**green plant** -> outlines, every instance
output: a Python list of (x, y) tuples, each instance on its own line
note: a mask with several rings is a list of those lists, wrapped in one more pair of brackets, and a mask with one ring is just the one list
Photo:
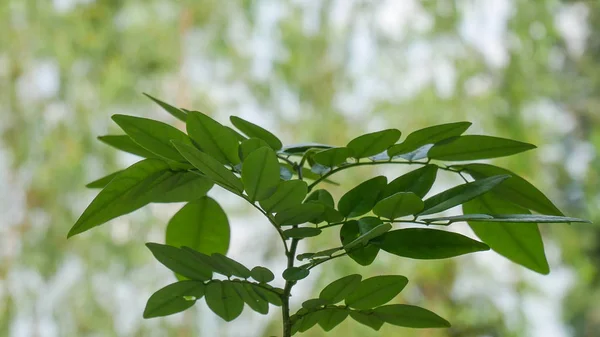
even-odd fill
[[(415, 259), (439, 259), (492, 249), (514, 262), (542, 274), (550, 273), (537, 223), (586, 222), (581, 219), (566, 217), (536, 188), (518, 175), (490, 164), (474, 163), (446, 165), (437, 162), (460, 162), (506, 156), (533, 149), (533, 145), (512, 140), (480, 135), (462, 135), (472, 123), (464, 122), (438, 125), (416, 131), (397, 144), (402, 133), (394, 128), (359, 136), (343, 147), (318, 144), (283, 145), (271, 132), (235, 116), (230, 121), (245, 136), (199, 112), (179, 109), (150, 97), (168, 112), (186, 123), (187, 134), (167, 124), (134, 116), (114, 115), (113, 119), (126, 134), (98, 138), (115, 148), (146, 158), (125, 169), (90, 183), (88, 187), (103, 188), (70, 230), (69, 237), (85, 231), (151, 203), (187, 202), (167, 224), (166, 244), (148, 243), (148, 247), (157, 260), (176, 273), (179, 281), (160, 289), (150, 297), (144, 312), (145, 318), (169, 315), (185, 310), (203, 296), (211, 310), (228, 322), (239, 316), (245, 304), (258, 313), (267, 314), (270, 304), (282, 307), (283, 336), (287, 337), (318, 325), (328, 332), (348, 317), (377, 331), (384, 323), (413, 328), (449, 328), (450, 322), (425, 309), (405, 304), (387, 304), (409, 283), (405, 276), (385, 275), (364, 279), (358, 274), (346, 276), (329, 284), (315, 298), (306, 300), (295, 314), (290, 314), (289, 297), (295, 284), (309, 275), (311, 269), (339, 257), (348, 256), (361, 265), (371, 265), (381, 250), (394, 255)], [(274, 273), (263, 267), (248, 268), (224, 255), (228, 251), (230, 231), (226, 214), (216, 201), (205, 195), (215, 184), (242, 198), (262, 213), (281, 238), (288, 264), (282, 275), (286, 281), (283, 288), (273, 287)], [(328, 178), (340, 171), (361, 165), (417, 165), (420, 167), (389, 182), (385, 176), (374, 177), (352, 188), (339, 199), (337, 208), (330, 191), (315, 188), (321, 183), (334, 183)], [(298, 241), (339, 228), (340, 244), (323, 251), (297, 254)], [(424, 199), (434, 183), (439, 170), (459, 174), (465, 183)], [(467, 221), (481, 242), (450, 231), (429, 228), (433, 226), (446, 226)], [(432, 216), (462, 204), (463, 216)], [(393, 225), (403, 223), (413, 226), (394, 230)]]

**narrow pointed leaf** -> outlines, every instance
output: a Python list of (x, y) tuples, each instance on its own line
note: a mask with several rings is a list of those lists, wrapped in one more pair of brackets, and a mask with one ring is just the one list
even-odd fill
[(234, 126), (242, 132), (249, 137), (259, 138), (265, 141), (272, 149), (276, 151), (282, 149), (282, 143), (277, 137), (267, 130), (257, 125), (235, 116), (231, 116), (230, 120)]
[(411, 192), (400, 192), (379, 201), (373, 208), (373, 213), (381, 217), (393, 220), (405, 216), (415, 214), (423, 210), (424, 206), (423, 200), (422, 200), (415, 194)]
[(199, 263), (190, 258), (190, 255), (186, 252), (176, 247), (154, 243), (147, 243), (146, 245), (158, 261), (174, 272), (190, 279), (204, 281), (211, 279), (212, 275), (212, 268), (208, 265), (203, 263)]
[(267, 147), (263, 147), (252, 152), (246, 159), (243, 164), (242, 171), (242, 180), (247, 194), (251, 202), (265, 200), (274, 194), (280, 181), (279, 176), (279, 163), (273, 150)]
[(232, 275), (242, 278), (246, 279), (251, 276), (251, 271), (246, 267), (242, 264), (222, 254), (218, 253), (211, 254), (211, 259), (219, 261), (222, 265), (227, 265), (230, 270), (232, 270)]
[[(340, 237), (342, 245), (346, 246), (347, 245), (354, 241), (363, 234), (382, 224), (381, 220), (369, 217), (371, 218), (363, 218), (358, 221), (355, 220), (349, 221), (343, 225), (340, 231)], [(380, 248), (372, 244), (368, 244), (364, 247), (347, 251), (349, 257), (361, 265), (366, 266), (372, 264), (379, 252)]]
[(366, 134), (353, 139), (345, 146), (352, 151), (352, 156), (356, 158), (363, 158), (376, 155), (384, 151), (394, 144), (401, 137), (401, 132), (396, 129), (389, 129)]
[(208, 307), (216, 314), (223, 319), (228, 322), (233, 320), (239, 316), (243, 310), (244, 302), (230, 282), (226, 281), (221, 282), (212, 282), (207, 285), (205, 297)]
[(119, 150), (139, 156), (145, 158), (160, 158), (157, 155), (147, 150), (135, 142), (127, 135), (106, 135), (97, 137), (97, 139), (108, 145), (113, 147)]
[(258, 267), (254, 267), (251, 271), (251, 276), (252, 278), (260, 283), (266, 283), (270, 282), (275, 279), (274, 278), (274, 274), (268, 269), (264, 267), (256, 266)]
[(306, 182), (299, 180), (291, 180), (279, 183), (274, 193), (267, 199), (260, 201), (261, 208), (269, 213), (275, 213), (297, 205), (301, 204), (307, 194), (308, 186)]
[(334, 148), (324, 150), (313, 155), (312, 157), (315, 162), (320, 164), (326, 167), (334, 167), (338, 166), (343, 163), (346, 162), (347, 158), (351, 156), (351, 149), (344, 147), (340, 147)]
[(287, 230), (286, 229), (283, 233), (286, 238), (293, 238), (300, 239), (309, 237), (313, 237), (318, 235), (322, 232), (321, 230), (317, 228), (307, 227), (301, 227), (299, 228), (294, 228)]
[(115, 172), (100, 178), (91, 182), (86, 185), (86, 188), (95, 189), (99, 189), (103, 188), (109, 184), (118, 174), (122, 172), (123, 171), (118, 171), (116, 172)]
[(408, 283), (408, 279), (406, 277), (397, 275), (384, 275), (369, 278), (362, 281), (355, 290), (346, 297), (345, 304), (356, 309), (370, 309), (387, 303), (400, 293)]
[(362, 279), (362, 276), (358, 274), (353, 274), (341, 278), (335, 281), (326, 286), (319, 294), (319, 298), (327, 301), (333, 304), (340, 302), (356, 290)]
[(257, 295), (253, 289), (248, 283), (240, 282), (232, 282), (228, 284), (230, 284), (238, 294), (241, 299), (253, 310), (264, 315), (267, 314), (269, 309), (268, 302)]
[(469, 122), (457, 122), (455, 123), (443, 124), (429, 127), (415, 131), (408, 135), (404, 142), (390, 147), (387, 152), (390, 157), (411, 152), (419, 148), (424, 145), (437, 143), (443, 140), (454, 137), (459, 136), (463, 133), (473, 124)]
[(341, 197), (338, 203), (338, 209), (344, 217), (356, 217), (368, 213), (378, 201), (380, 194), (387, 184), (387, 178), (384, 176), (379, 176), (368, 180), (360, 184), (349, 191)]
[(340, 308), (327, 308), (321, 311), (321, 317), (318, 322), (318, 323), (324, 331), (328, 332), (335, 328), (335, 327), (341, 323), (347, 318), (349, 314), (349, 310)]
[(295, 267), (292, 267), (285, 269), (282, 274), (283, 278), (288, 281), (297, 281), (306, 278), (309, 274), (309, 270), (305, 269), (306, 268)]
[(269, 146), (266, 142), (261, 139), (257, 138), (251, 138), (241, 142), (239, 149), (239, 155), (241, 160), (244, 161), (253, 151), (257, 150), (262, 147), (267, 147)]
[(426, 309), (414, 306), (401, 304), (394, 304), (376, 308), (373, 310), (374, 314), (385, 322), (393, 325), (412, 328), (447, 328), (451, 326), (449, 322), (436, 314)]
[(314, 219), (322, 214), (324, 210), (324, 206), (319, 204), (311, 203), (306, 203), (304, 204), (296, 205), (283, 210), (276, 214), (274, 218), (277, 224), (281, 226), (302, 224), (310, 221)]
[(507, 156), (515, 154), (536, 148), (534, 145), (513, 140), (496, 137), (477, 135), (458, 136), (454, 141), (438, 143), (431, 148), (428, 153), (428, 157), (432, 159), (450, 161), (459, 161), (485, 159)]
[(354, 310), (350, 312), (350, 316), (356, 321), (373, 329), (378, 332), (384, 322), (382, 319), (375, 315), (371, 312), (363, 311), (354, 311)]
[[(159, 290), (152, 295), (147, 302), (143, 315), (144, 318), (149, 318), (165, 316), (177, 313), (185, 310), (194, 305), (196, 301), (204, 296), (205, 286), (203, 282), (187, 280), (171, 284)], [(187, 297), (194, 297), (194, 299), (187, 299)]]
[(208, 116), (196, 111), (192, 111), (188, 113), (186, 126), (188, 134), (200, 148), (204, 152), (223, 164), (230, 164), (237, 165), (240, 161), (238, 151), (239, 143), (237, 137), (228, 129)]
[(430, 164), (416, 170), (414, 170), (391, 181), (384, 189), (383, 196), (387, 197), (399, 192), (412, 192), (421, 198), (423, 198), (429, 191), (435, 182), (438, 168), (438, 166)]
[(143, 94), (152, 100), (173, 116), (182, 121), (185, 122), (187, 118), (187, 113), (184, 111), (166, 103), (158, 99), (153, 97), (146, 93)]

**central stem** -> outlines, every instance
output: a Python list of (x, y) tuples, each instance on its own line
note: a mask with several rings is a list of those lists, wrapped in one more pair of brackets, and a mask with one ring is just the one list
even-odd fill
[[(296, 281), (286, 281), (282, 298), (282, 307), (283, 329), (283, 337), (290, 337), (293, 335), (291, 333), (292, 323), (290, 319), (290, 313), (289, 300), (291, 293), (291, 288), (295, 285)], [(298, 243), (298, 239), (292, 239), (291, 245), (289, 250), (287, 254), (287, 268), (293, 267)]]

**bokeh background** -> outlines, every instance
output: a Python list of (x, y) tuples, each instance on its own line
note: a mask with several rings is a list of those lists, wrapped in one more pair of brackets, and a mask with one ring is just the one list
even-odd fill
[[(153, 205), (67, 241), (66, 232), (97, 192), (84, 189), (85, 183), (137, 161), (135, 157), (119, 153), (95, 140), (95, 136), (119, 132), (109, 117), (116, 113), (133, 114), (184, 126), (140, 94), (146, 92), (181, 107), (203, 111), (224, 122), (232, 113), (272, 129), (287, 143), (310, 141), (341, 145), (360, 133), (393, 127), (405, 133), (436, 123), (467, 120), (475, 122), (470, 131), (517, 139), (539, 145), (538, 150), (495, 162), (521, 174), (541, 188), (568, 215), (600, 221), (600, 162), (597, 152), (600, 145), (600, 1), (518, 0), (361, 1), (273, 0), (0, 0), (0, 336), (19, 337), (126, 336), (268, 336), (281, 334), (277, 307), (266, 317), (249, 312), (227, 325), (209, 311), (202, 300), (190, 311), (167, 318), (143, 320), (141, 316), (148, 295), (173, 280), (173, 275), (153, 259), (142, 243), (162, 240), (166, 221), (181, 205)], [(317, 293), (322, 286), (344, 274), (360, 271), (365, 275), (385, 273), (406, 275), (412, 282), (396, 301), (430, 308), (454, 323), (453, 329), (420, 331), (385, 327), (378, 333), (348, 320), (331, 332), (331, 336), (482, 337), (589, 337), (600, 336), (600, 228), (595, 225), (543, 225), (542, 229), (552, 273), (545, 277), (509, 263), (490, 251), (446, 261), (423, 262), (384, 257), (365, 269), (343, 258), (315, 271), (295, 292), (294, 304)], [(229, 213), (234, 232), (230, 255), (250, 265), (264, 264), (281, 273), (280, 243), (258, 213), (220, 190), (211, 191)], [(394, 177), (404, 173), (394, 168), (362, 168), (340, 174), (336, 179), (349, 185), (378, 172)], [(301, 252), (337, 245), (336, 232), (329, 236), (301, 245)], [(437, 191), (459, 181), (444, 176)], [(317, 326), (301, 336), (323, 336)], [(466, 227), (455, 228), (472, 235)]]

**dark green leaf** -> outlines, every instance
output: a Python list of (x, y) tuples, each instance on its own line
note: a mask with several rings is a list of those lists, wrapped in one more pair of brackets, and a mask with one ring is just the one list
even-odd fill
[(390, 157), (411, 152), (419, 148), (424, 145), (437, 143), (443, 140), (454, 137), (459, 136), (463, 133), (473, 124), (469, 122), (457, 122), (455, 123), (443, 124), (429, 127), (415, 131), (408, 135), (404, 142), (390, 147), (387, 152)]
[(424, 209), (424, 202), (415, 194), (411, 192), (399, 192), (378, 202), (373, 209), (373, 213), (381, 217), (393, 220), (405, 216), (415, 214)]
[(347, 158), (351, 156), (351, 149), (344, 147), (340, 147), (334, 148), (324, 150), (313, 155), (312, 157), (316, 163), (318, 163), (326, 167), (333, 167), (338, 166), (343, 163), (346, 162)]
[(244, 303), (242, 299), (230, 282), (226, 281), (221, 282), (217, 281), (213, 281), (206, 286), (206, 290), (205, 299), (208, 306), (212, 311), (227, 322), (231, 321), (238, 317), (242, 312)]
[(425, 200), (425, 206), (423, 211), (417, 215), (425, 215), (437, 213), (451, 208), (464, 203), (491, 190), (511, 176), (505, 175), (501, 175), (499, 176), (495, 176), (460, 185), (433, 196)]
[(301, 227), (299, 228), (294, 228), (287, 230), (286, 229), (283, 233), (286, 238), (295, 238), (300, 239), (309, 237), (313, 237), (318, 235), (322, 232), (321, 230), (317, 228), (305, 227)]
[(265, 200), (260, 201), (261, 208), (269, 213), (275, 213), (297, 205), (300, 205), (306, 196), (308, 188), (306, 182), (299, 180), (282, 181), (277, 187), (275, 193)]
[(262, 147), (267, 147), (269, 146), (266, 142), (261, 139), (255, 138), (252, 138), (242, 141), (239, 148), (239, 155), (242, 161), (246, 159), (250, 153)]
[(254, 267), (251, 271), (251, 276), (252, 278), (260, 283), (266, 283), (271, 282), (274, 278), (274, 274), (268, 269), (264, 267), (258, 266)]
[(181, 249), (189, 254), (189, 258), (194, 260), (197, 263), (208, 266), (215, 272), (228, 277), (228, 278), (232, 276), (234, 272), (229, 265), (222, 263), (222, 261), (215, 259), (208, 255), (186, 246), (181, 247)]
[(218, 253), (213, 253), (211, 256), (212, 259), (218, 261), (220, 264), (225, 265), (232, 271), (232, 275), (237, 276), (241, 278), (248, 279), (251, 275), (251, 271), (246, 267), (242, 264), (222, 254)]
[(324, 211), (322, 215), (315, 219), (310, 222), (317, 224), (325, 221), (329, 223), (338, 222), (342, 221), (344, 217), (341, 214), (341, 213), (334, 208), (334, 201), (332, 195), (328, 191), (321, 189), (313, 191), (306, 199), (305, 202), (311, 202), (318, 203), (324, 205)]
[(430, 164), (401, 176), (395, 179), (388, 184), (384, 190), (383, 196), (387, 197), (399, 192), (413, 192), (422, 199), (429, 191), (435, 182), (438, 166)]
[(127, 135), (108, 135), (96, 137), (98, 140), (119, 150), (139, 156), (145, 158), (159, 158), (158, 156), (139, 145), (135, 142)]
[(373, 310), (374, 314), (385, 322), (393, 325), (412, 328), (447, 328), (451, 326), (451, 324), (443, 318), (432, 312), (423, 308), (409, 305), (397, 304), (393, 304), (376, 308)]
[(186, 121), (187, 117), (187, 113), (158, 99), (153, 97), (146, 93), (143, 94), (152, 100), (173, 116), (184, 122)]
[(456, 222), (466, 221), (473, 222), (493, 222), (534, 223), (569, 223), (573, 222), (584, 223), (590, 223), (590, 221), (578, 218), (557, 216), (545, 215), (519, 214), (496, 214), (492, 215), (484, 214), (468, 214), (464, 215), (424, 219), (421, 220), (428, 222), (435, 222), (446, 221), (450, 224)]
[(321, 317), (318, 322), (322, 329), (327, 332), (331, 330), (344, 321), (348, 316), (349, 310), (338, 308), (327, 308), (321, 311)]
[(448, 258), (474, 252), (490, 250), (487, 245), (456, 233), (431, 229), (419, 228), (410, 228), (391, 231), (383, 235), (381, 242), (377, 245), (386, 252), (400, 256), (418, 259), (439, 259)]
[(384, 223), (375, 227), (369, 231), (361, 235), (349, 243), (344, 245), (344, 249), (347, 251), (351, 251), (357, 247), (366, 245), (369, 241), (380, 236), (392, 229), (392, 225), (388, 223)]
[(210, 156), (200, 151), (194, 147), (183, 143), (173, 142), (178, 151), (193, 165), (209, 178), (220, 185), (237, 194), (241, 194), (243, 192), (244, 186), (242, 182), (235, 174), (228, 170), (219, 162), (214, 159)]
[(331, 193), (326, 190), (322, 189), (320, 189), (313, 191), (306, 199), (307, 203), (309, 201), (315, 201), (327, 206), (334, 207), (334, 200), (331, 194)]
[[(150, 318), (170, 315), (176, 313), (183, 311), (194, 305), (196, 301), (204, 296), (205, 286), (202, 282), (188, 280), (171, 284), (159, 290), (152, 295), (147, 302), (143, 315), (144, 318)], [(194, 297), (194, 299), (189, 299), (186, 297)]]
[(305, 223), (314, 219), (322, 214), (324, 210), (324, 206), (319, 204), (311, 203), (304, 203), (306, 204), (301, 204), (287, 208), (281, 211), (275, 215), (275, 222), (281, 226), (290, 225), (296, 225)]
[(247, 282), (232, 282), (231, 284), (242, 299), (251, 309), (263, 315), (268, 313), (269, 309), (268, 302), (257, 294), (251, 284)]
[(353, 274), (341, 278), (331, 283), (324, 288), (319, 294), (319, 298), (327, 301), (331, 303), (331, 304), (335, 304), (343, 300), (349, 295), (354, 292), (360, 283), (362, 278), (362, 276), (358, 274)]
[(486, 159), (507, 156), (522, 152), (536, 148), (534, 145), (513, 140), (496, 137), (477, 135), (458, 136), (454, 141), (438, 143), (431, 148), (428, 153), (428, 157), (432, 159), (451, 161), (460, 161), (469, 160)]
[[(355, 220), (349, 221), (343, 225), (340, 231), (340, 237), (341, 241), (344, 246), (356, 240), (358, 237), (372, 229), (382, 224), (381, 220), (374, 218), (362, 218), (360, 222)], [(379, 247), (369, 244), (364, 247), (348, 251), (348, 256), (361, 265), (366, 266), (371, 264), (375, 259), (379, 252)]]
[[(487, 244), (496, 252), (514, 262), (539, 273), (547, 275), (550, 271), (548, 263), (546, 259), (542, 238), (536, 223), (511, 223), (475, 222), (469, 221), (469, 225), (478, 237)], [(484, 195), (463, 205), (463, 212), (467, 214), (473, 213), (477, 214), (486, 213), (492, 214), (513, 213), (519, 213), (528, 214), (529, 211), (510, 202), (499, 198), (493, 195)]]
[(109, 184), (116, 176), (122, 172), (123, 171), (119, 171), (112, 173), (96, 180), (91, 182), (86, 185), (86, 188), (94, 189), (103, 188)]
[(211, 156), (219, 162), (223, 164), (238, 164), (240, 160), (238, 153), (238, 149), (239, 145), (237, 137), (230, 130), (208, 116), (196, 111), (188, 112), (186, 125), (188, 134), (196, 143), (200, 148), (204, 152)]
[(282, 149), (282, 143), (277, 137), (267, 130), (261, 127), (236, 116), (230, 116), (230, 120), (234, 126), (242, 132), (249, 137), (258, 138), (264, 140), (272, 149), (276, 151)]
[(288, 281), (297, 281), (306, 278), (309, 274), (309, 270), (305, 269), (306, 268), (295, 267), (292, 267), (285, 269), (282, 274), (283, 278)]
[(369, 212), (377, 202), (380, 194), (387, 184), (387, 178), (384, 176), (379, 176), (368, 180), (360, 184), (349, 191), (341, 197), (338, 203), (338, 211), (345, 217), (356, 217)]
[(401, 137), (401, 132), (396, 129), (389, 129), (363, 135), (356, 138), (350, 141), (347, 146), (352, 152), (352, 156), (356, 158), (364, 158), (378, 154), (384, 151), (394, 144)]
[(178, 171), (180, 172), (172, 172), (172, 175), (167, 179), (163, 181), (161, 185), (164, 186), (165, 193), (155, 195), (151, 202), (160, 203), (167, 203), (192, 201), (203, 197), (213, 186), (212, 180), (192, 172)]
[(330, 304), (333, 304), (329, 301), (321, 298), (316, 298), (314, 299), (310, 299), (302, 303), (302, 307), (309, 310), (314, 309)]
[(298, 331), (303, 332), (307, 331), (308, 330), (314, 326), (322, 319), (324, 315), (322, 310), (318, 310), (320, 311), (313, 311), (306, 314), (297, 324), (300, 324)]
[(530, 183), (521, 177), (508, 170), (488, 164), (467, 164), (459, 167), (477, 180), (483, 179), (491, 176), (507, 174), (512, 176), (494, 189), (494, 193), (521, 206), (542, 214), (562, 216), (563, 214), (543, 193)]
[(252, 284), (252, 287), (256, 294), (262, 298), (269, 303), (272, 304), (276, 306), (282, 306), (282, 302), (281, 297), (277, 293), (272, 290), (266, 289), (261, 286), (256, 284)]
[(273, 150), (267, 147), (263, 147), (252, 152), (246, 159), (243, 164), (242, 171), (242, 180), (247, 194), (251, 202), (265, 200), (274, 194), (280, 181), (279, 176), (279, 163)]
[(146, 243), (147, 246), (158, 261), (174, 272), (191, 279), (203, 281), (211, 279), (212, 275), (212, 269), (210, 265), (193, 260), (187, 252), (176, 247), (154, 243)]
[(400, 293), (408, 283), (408, 279), (406, 277), (397, 275), (385, 275), (381, 276), (376, 276), (363, 280), (354, 291), (349, 294), (345, 299), (345, 303), (346, 305), (356, 309), (370, 309), (387, 303)]
[(363, 311), (350, 311), (350, 315), (354, 320), (375, 330), (378, 331), (384, 323), (384, 321), (375, 315), (371, 312)]
[(172, 126), (155, 120), (118, 114), (111, 117), (131, 138), (135, 142), (147, 150), (163, 158), (178, 161), (186, 161), (181, 155), (172, 145), (171, 140), (175, 140), (181, 142), (191, 144), (187, 135), (183, 132)]

